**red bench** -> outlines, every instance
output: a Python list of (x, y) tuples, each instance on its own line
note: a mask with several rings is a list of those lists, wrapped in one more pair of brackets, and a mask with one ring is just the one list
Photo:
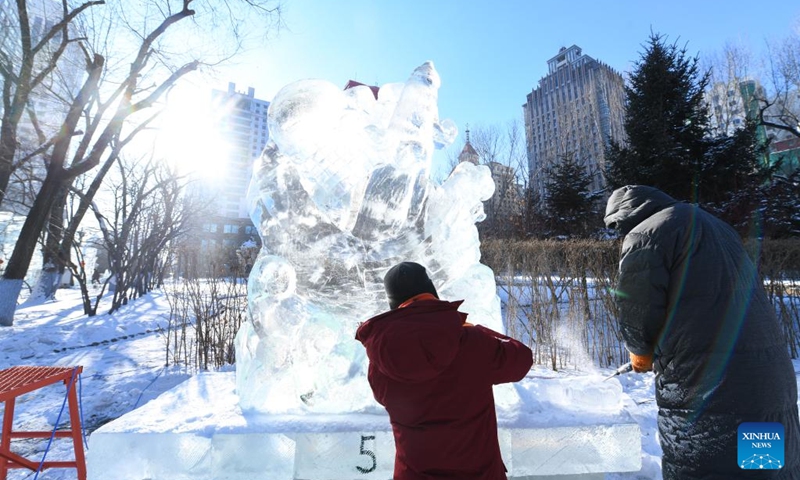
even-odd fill
[[(78, 379), (83, 367), (54, 367), (18, 366), (0, 371), (0, 402), (5, 402), (5, 409), (0, 440), (0, 480), (6, 480), (9, 468), (26, 468), (35, 472), (41, 470), (49, 468), (76, 468), (79, 480), (87, 480), (78, 401), (76, 392)], [(61, 381), (66, 385), (71, 430), (47, 431), (16, 431), (12, 429), (16, 397), (56, 383)], [(32, 461), (12, 452), (11, 447), (11, 439), (26, 438), (72, 438), (75, 461)]]

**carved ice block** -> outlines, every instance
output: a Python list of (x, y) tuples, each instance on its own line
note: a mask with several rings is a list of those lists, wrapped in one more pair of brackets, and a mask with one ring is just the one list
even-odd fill
[[(125, 480), (391, 480), (394, 460), (394, 442), (387, 416), (379, 412), (329, 415), (310, 414), (306, 415), (254, 416), (243, 414), (238, 404), (233, 372), (197, 375), (141, 407), (101, 427), (91, 435), (87, 458), (88, 480), (114, 479)], [(561, 419), (554, 410), (546, 410), (540, 415), (545, 424), (536, 425), (500, 416), (499, 436), (501, 451), (511, 480), (600, 480), (607, 473), (641, 470), (641, 434), (638, 426), (627, 414), (606, 418), (598, 417), (598, 423), (557, 425), (552, 422)]]
[(641, 467), (641, 434), (637, 423), (611, 425), (554, 427), (519, 429), (520, 428), (504, 429), (499, 430), (501, 451), (507, 467), (513, 478), (530, 476), (557, 475), (581, 475), (592, 473), (638, 471)]

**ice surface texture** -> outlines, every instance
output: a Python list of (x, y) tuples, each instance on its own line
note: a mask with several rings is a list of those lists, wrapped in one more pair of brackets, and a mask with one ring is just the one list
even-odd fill
[(415, 261), (426, 267), (442, 299), (465, 301), (460, 310), (469, 313), (471, 321), (502, 332), (502, 321), (493, 272), (481, 263), (476, 222), (484, 218), (482, 201), (490, 197), (495, 189), (488, 167), (462, 163), (440, 186), (428, 178), (433, 150), (452, 143), (458, 131), (451, 120), (439, 121), (437, 102), (440, 79), (431, 61), (417, 67), (406, 82), (381, 85), (377, 99), (365, 85), (344, 91), (325, 80), (300, 80), (281, 89), (269, 107), (268, 119), (271, 139), (256, 164), (248, 195), (252, 220), (259, 230), (263, 246), (248, 280), (250, 319), (239, 331), (236, 343), (237, 389), (243, 409), (267, 413), (306, 412), (329, 413), (362, 412), (377, 409), (367, 382), (365, 350), (353, 337), (359, 323), (389, 308), (381, 280), (388, 269), (400, 261)]
[[(142, 406), (96, 429), (90, 437), (87, 461), (88, 480), (106, 480), (112, 471), (114, 480), (221, 480), (347, 479), (384, 480), (392, 476), (395, 448), (388, 415), (336, 414), (248, 415), (239, 407), (232, 372), (215, 372), (197, 375)], [(641, 470), (641, 430), (620, 404), (625, 396), (617, 379), (603, 382), (601, 375), (584, 378), (525, 379), (513, 386), (524, 393), (514, 407), (498, 407), (499, 444), (509, 478), (555, 480), (606, 478), (603, 472), (636, 472)], [(616, 399), (618, 405), (592, 403), (606, 397)]]

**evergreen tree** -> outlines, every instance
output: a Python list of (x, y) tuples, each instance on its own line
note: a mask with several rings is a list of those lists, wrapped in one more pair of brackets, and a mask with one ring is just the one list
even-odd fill
[(763, 161), (766, 146), (759, 144), (755, 124), (751, 122), (731, 135), (712, 136), (707, 107), (703, 100), (710, 73), (700, 73), (698, 58), (688, 56), (685, 48), (679, 48), (675, 43), (667, 44), (664, 36), (651, 33), (641, 58), (636, 64), (626, 91), (627, 108), (624, 126), (628, 143), (621, 145), (612, 142), (606, 151), (606, 178), (610, 187), (615, 188), (628, 184), (640, 184), (653, 186), (678, 199), (698, 203), (735, 225), (743, 229), (758, 206), (771, 171)]
[(708, 112), (703, 100), (703, 93), (708, 82), (708, 74), (699, 74), (698, 59), (689, 57), (685, 49), (678, 48), (676, 44), (666, 45), (664, 36), (651, 34), (642, 57), (636, 64), (626, 89), (627, 108), (624, 126), (628, 141), (625, 146), (612, 142), (606, 153), (606, 178), (612, 189), (628, 184), (642, 184), (656, 187), (677, 198), (690, 199), (700, 173), (708, 146), (704, 139), (708, 124)]
[(572, 154), (563, 157), (554, 167), (549, 170), (545, 197), (547, 226), (550, 233), (555, 235), (580, 236), (585, 235), (594, 227), (599, 227), (597, 207), (597, 201), (600, 196), (598, 192), (591, 192), (589, 188), (592, 182), (591, 174), (586, 169)]
[(800, 170), (796, 170), (787, 175), (777, 175), (773, 177), (771, 183), (765, 192), (764, 211), (765, 223), (764, 232), (767, 236), (775, 238), (788, 237), (800, 237)]
[(745, 127), (737, 130), (729, 136), (725, 135), (706, 139), (708, 147), (700, 174), (695, 187), (704, 208), (716, 214), (743, 233), (750, 231), (753, 216), (763, 207), (770, 180), (778, 166), (770, 166), (765, 162), (767, 146), (756, 141), (756, 122), (747, 122)]

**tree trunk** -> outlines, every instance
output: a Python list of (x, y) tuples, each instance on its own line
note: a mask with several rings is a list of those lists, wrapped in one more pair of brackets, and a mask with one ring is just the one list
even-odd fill
[(59, 272), (55, 264), (51, 263), (47, 263), (42, 266), (42, 269), (31, 290), (31, 294), (25, 303), (29, 305), (32, 304), (38, 304), (55, 297), (55, 292), (61, 282), (62, 276)]
[(95, 316), (97, 314), (97, 310), (99, 306), (99, 304), (103, 297), (105, 293), (108, 286), (109, 279), (100, 286), (100, 290), (96, 295), (94, 303), (89, 302), (89, 310), (86, 312), (89, 317)]
[(0, 205), (2, 205), (8, 188), (11, 175), (13, 171), (13, 160), (16, 149), (16, 140), (13, 129), (14, 126), (7, 124), (6, 119), (2, 119), (2, 128), (0, 128)]
[(69, 249), (63, 250), (62, 241), (64, 229), (64, 210), (66, 202), (66, 191), (61, 189), (56, 200), (51, 207), (46, 232), (43, 263), (42, 272), (34, 289), (36, 300), (43, 301), (55, 298), (58, 288), (62, 285), (64, 276), (67, 271), (67, 263), (69, 259)]
[(16, 87), (16, 92), (11, 92), (11, 79), (4, 79), (2, 96), (4, 101), (11, 101), (0, 120), (0, 206), (3, 203), (14, 167), (14, 161), (18, 145), (17, 132), (19, 122), (22, 115), (23, 106), (27, 101), (27, 96), (29, 89), (26, 82), (30, 80), (30, 69), (26, 63), (20, 73)]
[[(118, 158), (116, 151), (113, 151), (110, 156), (104, 163), (98, 171), (88, 189), (80, 198), (78, 206), (63, 233), (60, 247), (65, 263), (69, 261), (71, 249), (78, 229), (90, 207), (96, 194), (99, 190), (106, 175)], [(67, 193), (65, 191), (64, 196), (64, 201), (66, 204), (66, 197)]]
[(0, 326), (13, 326), (13, 315), (16, 308), (16, 303), (23, 284), (23, 279), (12, 279), (0, 278)]
[(91, 303), (89, 295), (87, 280), (84, 268), (82, 268), (78, 270), (74, 269), (70, 269), (70, 273), (74, 275), (73, 276), (78, 282), (81, 293), (81, 296), (83, 305), (84, 313), (91, 317)]
[(62, 182), (55, 178), (57, 175), (48, 173), (46, 177), (22, 228), (14, 249), (0, 283), (0, 326), (13, 326), (13, 319), (19, 294), (33, 255), (36, 249), (37, 241), (48, 218), (52, 206), (55, 201)]

